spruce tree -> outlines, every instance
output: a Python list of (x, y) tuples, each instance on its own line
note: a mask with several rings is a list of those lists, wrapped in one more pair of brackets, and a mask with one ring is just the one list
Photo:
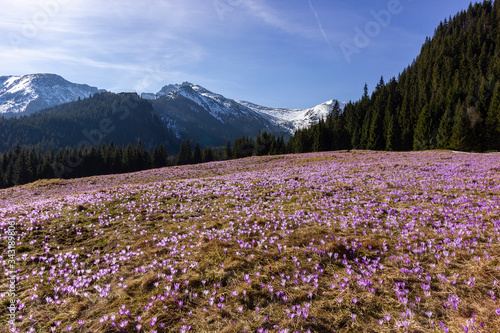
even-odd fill
[(287, 153), (286, 144), (283, 136), (280, 136), (276, 141), (276, 147), (275, 154), (283, 154)]
[(131, 143), (129, 143), (124, 150), (123, 153), (122, 163), (124, 172), (130, 172), (135, 171), (134, 168), (134, 164), (136, 159), (135, 156), (135, 152), (133, 147)]
[(383, 124), (384, 119), (380, 109), (376, 109), (373, 114), (369, 127), (368, 139), (366, 148), (372, 150), (381, 150), (385, 148)]
[(193, 156), (192, 163), (194, 164), (198, 164), (203, 162), (202, 153), (199, 143), (197, 142), (195, 146), (195, 148), (193, 152)]
[(414, 134), (413, 125), (411, 117), (412, 108), (410, 104), (411, 104), (409, 94), (406, 90), (401, 104), (400, 111), (398, 115), (398, 123), (400, 124), (401, 130), (400, 148), (403, 150), (409, 150), (413, 149), (413, 138)]
[(298, 129), (295, 133), (293, 137), (289, 142), (290, 146), (290, 151), (293, 153), (297, 153), (295, 154), (306, 152), (306, 134), (303, 129)]
[(452, 149), (461, 151), (465, 151), (470, 150), (471, 146), (471, 135), (472, 133), (470, 120), (465, 105), (459, 105), (455, 113), (454, 119), (454, 123), (452, 129), (452, 134), (450, 140), (450, 145)]
[(383, 128), (384, 128), (385, 150), (390, 151), (395, 151), (400, 150), (400, 143), (401, 131), (398, 120), (398, 106), (400, 102), (399, 94), (396, 89), (397, 87), (397, 83), (395, 79), (392, 79), (389, 83), (388, 87), (389, 91), (389, 95), (385, 112)]
[(134, 148), (135, 163), (134, 164), (134, 171), (137, 171), (146, 169), (146, 166), (148, 163), (145, 151), (144, 150), (141, 139), (139, 139), (139, 140), (135, 147)]
[(113, 173), (121, 173), (125, 170), (123, 162), (124, 161), (123, 150), (121, 146), (117, 146), (114, 150), (112, 154), (112, 167)]
[(176, 165), (184, 165), (188, 163), (186, 157), (186, 151), (185, 144), (186, 143), (182, 142), (177, 156)]
[(255, 144), (254, 155), (259, 156), (267, 155), (271, 152), (271, 147), (275, 141), (276, 140), (273, 134), (269, 133), (266, 131), (260, 132), (260, 130), (256, 139)]
[(181, 145), (178, 156), (177, 161), (177, 165), (183, 165), (190, 164), (192, 161), (192, 155), (190, 143), (189, 139), (186, 139)]
[(29, 155), (25, 149), (22, 149), (19, 154), (13, 166), (12, 181), (14, 185), (21, 185), (33, 181), (33, 171)]
[(42, 164), (39, 167), (37, 173), (37, 177), (40, 179), (50, 179), (55, 178), (55, 174), (53, 166), (53, 152), (49, 151), (47, 152), (46, 152), (42, 160)]
[(398, 150), (398, 138), (397, 123), (395, 115), (387, 113), (386, 114), (384, 121), (384, 126), (385, 130), (384, 134), (385, 140), (385, 150), (390, 151)]
[(242, 157), (247, 157), (252, 156), (255, 150), (255, 145), (256, 147), (255, 140), (253, 137), (246, 137), (248, 138), (244, 138), (242, 147), (240, 147), (240, 151), (242, 155)]
[(167, 166), (168, 164), (168, 153), (166, 148), (164, 144), (161, 144), (159, 149), (160, 159), (160, 160), (162, 164), (161, 166)]
[[(243, 138), (238, 138), (234, 140), (233, 146), (231, 154), (232, 158), (233, 158), (237, 159), (242, 157), (240, 146), (242, 145), (242, 142)], [(227, 148), (227, 145), (226, 146)]]
[(360, 132), (359, 149), (367, 149), (369, 140), (371, 123), (372, 121), (372, 111), (369, 107), (365, 114), (362, 124)]
[(4, 177), (3, 179), (4, 174), (3, 165), (3, 155), (5, 154), (0, 154), (0, 188), (5, 188)]
[[(85, 176), (91, 176), (98, 175), (103, 173), (103, 167), (100, 161), (100, 153), (98, 149), (93, 145), (92, 145), (89, 152), (88, 160), (89, 168), (86, 170), (90, 170), (89, 174)], [(66, 155), (70, 155), (71, 153), (68, 148)]]
[(490, 150), (500, 150), (500, 84), (497, 84), (494, 91), (488, 110), (487, 117), (485, 121), (486, 132), (487, 148)]
[(324, 120), (320, 120), (318, 124), (313, 128), (313, 140), (312, 151), (315, 152), (319, 152), (328, 150), (329, 146), (328, 139), (328, 130), (327, 128)]
[(11, 158), (12, 156), (13, 155), (9, 156), (9, 162), (4, 170), (3, 178), (3, 182), (5, 187), (10, 187), (14, 185), (13, 180), (13, 168), (14, 160)]
[(163, 166), (164, 162), (161, 158), (159, 149), (158, 148), (156, 144), (153, 149), (152, 158), (152, 167), (155, 168), (159, 168)]
[(439, 127), (437, 132), (436, 143), (436, 147), (439, 149), (450, 149), (450, 140), (453, 130), (453, 112), (451, 108), (448, 108), (445, 112), (440, 121)]
[(418, 119), (414, 134), (413, 147), (414, 150), (426, 150), (434, 148), (432, 133), (432, 117), (429, 109), (426, 105), (420, 114)]
[(232, 158), (233, 158), (232, 150), (230, 140), (227, 140), (226, 145), (224, 151), (224, 158), (228, 160)]
[(215, 160), (213, 149), (210, 147), (205, 147), (202, 154), (202, 159), (204, 163), (211, 162)]

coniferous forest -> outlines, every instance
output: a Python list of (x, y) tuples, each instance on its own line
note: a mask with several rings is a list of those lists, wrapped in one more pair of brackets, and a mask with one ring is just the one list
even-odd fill
[[(349, 149), (362, 149), (396, 151), (443, 149), (484, 152), (500, 150), (500, 2), (486, 1), (443, 21), (436, 30), (433, 38), (427, 38), (418, 57), (396, 78), (392, 78), (386, 83), (382, 77), (370, 96), (367, 84), (359, 101), (348, 103), (343, 111), (337, 104), (327, 118), (308, 128), (298, 130), (287, 143), (283, 137), (276, 138), (272, 133), (260, 132), (256, 138), (240, 137), (222, 147), (201, 147), (197, 142), (193, 148), (189, 140), (182, 142), (163, 128), (150, 103), (134, 94), (97, 94), (91, 98), (56, 107), (22, 119), (0, 119), (1, 154), (0, 159), (0, 188), (23, 184), (42, 178), (70, 178), (135, 171), (172, 165), (190, 164), (260, 155), (312, 152)], [(82, 142), (80, 135), (86, 128), (94, 128)], [(170, 157), (166, 150), (179, 152)], [(130, 144), (131, 132), (137, 140)], [(115, 124), (120, 124), (120, 131), (114, 131)]]
[(482, 4), (470, 5), (469, 9), (447, 19), (439, 25), (433, 38), (427, 38), (418, 57), (396, 78), (392, 78), (387, 82), (381, 79), (370, 97), (366, 85), (362, 98), (356, 102), (351, 102), (346, 105), (344, 112), (307, 129), (298, 131), (291, 140), (292, 152), (298, 153), (312, 151), (346, 149), (365, 149), (399, 151), (437, 149), (452, 149), (466, 151), (500, 150), (500, 2), (486, 1)]
[(190, 140), (182, 141), (178, 154), (170, 155), (165, 144), (155, 145), (150, 149), (145, 148), (141, 140), (135, 145), (129, 144), (125, 146), (115, 145), (113, 141), (108, 144), (104, 143), (98, 146), (90, 146), (80, 145), (57, 150), (52, 149), (44, 150), (41, 145), (28, 147), (22, 147), (18, 144), (12, 149), (0, 154), (0, 188), (4, 188), (29, 183), (40, 179), (63, 178), (76, 178), (100, 175), (132, 172), (168, 166), (194, 164), (222, 160), (247, 157), (256, 155), (283, 154), (288, 151), (283, 136), (276, 139), (273, 135), (262, 131), (255, 139), (251, 137), (241, 137), (236, 139), (232, 146), (229, 140), (224, 148), (201, 147), (199, 143), (195, 144), (193, 149)]
[(14, 147), (18, 143), (22, 146), (40, 146), (44, 149), (56, 149), (84, 145), (90, 147), (91, 145), (100, 146), (103, 142), (108, 144), (112, 141), (117, 145), (125, 146), (129, 143), (136, 144), (139, 137), (146, 148), (152, 149), (155, 144), (164, 144), (170, 149), (177, 148), (179, 140), (161, 125), (161, 121), (155, 113), (150, 102), (140, 98), (136, 93), (127, 93), (115, 94), (107, 92), (96, 94), (88, 98), (50, 108), (29, 116), (24, 116), (18, 119), (14, 118), (7, 119), (0, 117), (0, 151), (5, 151)]

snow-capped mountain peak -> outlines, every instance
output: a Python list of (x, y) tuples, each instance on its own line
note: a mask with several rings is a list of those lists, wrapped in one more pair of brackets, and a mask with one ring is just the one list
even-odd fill
[[(141, 97), (152, 100), (166, 96), (169, 98), (176, 98), (176, 96), (182, 96), (189, 99), (205, 109), (214, 117), (223, 123), (229, 121), (233, 118), (242, 117), (250, 117), (262, 119), (267, 122), (282, 129), (285, 134), (292, 134), (298, 129), (306, 127), (316, 123), (325, 118), (332, 112), (337, 101), (331, 100), (308, 109), (297, 109), (273, 108), (262, 106), (246, 101), (228, 99), (220, 94), (214, 93), (199, 85), (193, 84), (189, 82), (184, 82), (181, 84), (171, 84), (164, 86), (157, 94), (143, 93)], [(342, 109), (344, 104), (339, 103), (339, 107)]]
[[(224, 126), (233, 128), (235, 134), (239, 130), (246, 134), (251, 134), (254, 129), (266, 130), (272, 132), (276, 135), (292, 135), (298, 129), (310, 126), (327, 117), (335, 107), (337, 101), (331, 100), (308, 109), (270, 108), (245, 101), (229, 99), (220, 94), (215, 93), (199, 85), (187, 81), (180, 84), (173, 84), (165, 85), (158, 93), (143, 93), (142, 97), (151, 101), (155, 107), (161, 105), (160, 117), (170, 124), (174, 122), (170, 117), (178, 117), (177, 122), (184, 122), (187, 127), (190, 121), (199, 121), (203, 118), (204, 126), (208, 128), (208, 123), (213, 120), (210, 128), (218, 128)], [(55, 74), (33, 74), (21, 76), (0, 76), (0, 115), (11, 116), (29, 115), (43, 109), (88, 97), (103, 90), (83, 84), (72, 83)]]
[(67, 103), (81, 98), (85, 98), (102, 90), (83, 84), (78, 84), (72, 83), (57, 75), (53, 74), (32, 74), (21, 76), (0, 76), (0, 114), (9, 115), (26, 115), (34, 113), (42, 109), (61, 104)]
[(276, 124), (281, 127), (286, 128), (289, 133), (293, 134), (296, 130), (307, 127), (319, 122), (321, 119), (325, 119), (333, 110), (337, 102), (340, 109), (344, 109), (345, 103), (341, 103), (336, 100), (331, 100), (318, 105), (312, 108), (306, 109), (297, 109), (275, 108), (266, 107), (245, 101), (236, 100), (237, 102), (256, 112), (267, 115), (273, 119)]
[(256, 114), (246, 107), (238, 103), (219, 94), (214, 93), (201, 86), (186, 81), (181, 84), (170, 84), (165, 86), (157, 93), (155, 95), (144, 93), (141, 96), (148, 99), (157, 99), (167, 95), (170, 98), (174, 98), (177, 96), (182, 96), (194, 102), (208, 111), (213, 117), (217, 118), (220, 122), (225, 123), (236, 117), (243, 115), (247, 116), (249, 113), (254, 114), (255, 118), (261, 115)]

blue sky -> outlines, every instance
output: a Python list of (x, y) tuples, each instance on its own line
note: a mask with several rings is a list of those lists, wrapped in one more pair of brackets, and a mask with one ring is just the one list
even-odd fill
[(398, 75), (418, 54), (426, 36), (432, 36), (437, 25), (444, 19), (468, 8), (470, 1), (460, 0), (386, 0), (380, 1), (358, 0), (292, 0), (282, 1), (258, 0), (18, 0), (3, 2), (0, 17), (0, 75), (17, 75), (35, 73), (56, 73), (73, 82), (84, 83), (112, 91), (158, 92), (163, 85), (187, 81), (198, 84), (232, 99), (241, 99), (272, 107), (307, 108), (335, 98), (342, 101), (359, 100), (365, 81), (372, 90), (383, 74), (385, 80)]

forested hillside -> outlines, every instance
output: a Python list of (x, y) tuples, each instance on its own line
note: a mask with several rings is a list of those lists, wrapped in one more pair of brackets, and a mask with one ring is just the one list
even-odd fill
[(297, 152), (344, 149), (403, 150), (451, 149), (471, 151), (500, 150), (500, 2), (485, 1), (481, 4), (470, 5), (469, 9), (443, 21), (436, 30), (433, 38), (427, 38), (418, 57), (397, 77), (385, 82), (382, 78), (370, 97), (367, 86), (360, 101), (348, 103), (344, 111), (310, 128), (298, 131), (292, 140), (292, 151)]
[(154, 114), (151, 102), (141, 99), (137, 94), (131, 93), (114, 94), (110, 93), (100, 93), (88, 98), (50, 108), (33, 115), (22, 117), (18, 119), (8, 119), (0, 118), (0, 151), (7, 151), (18, 143), (22, 146), (33, 146), (40, 145), (42, 149), (57, 149), (82, 145), (87, 147), (107, 144), (113, 141), (116, 145), (125, 146), (130, 143), (134, 145), (141, 139), (145, 148), (152, 149), (155, 144), (165, 144), (168, 149), (177, 150), (180, 144), (179, 140), (169, 133), (162, 125), (160, 119)]

